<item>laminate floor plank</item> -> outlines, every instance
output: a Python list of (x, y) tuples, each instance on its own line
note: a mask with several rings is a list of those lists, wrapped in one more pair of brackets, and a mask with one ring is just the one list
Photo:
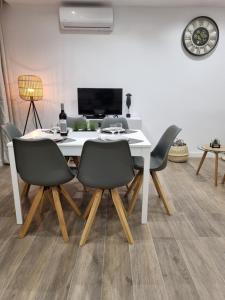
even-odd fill
[(176, 240), (183, 239), (194, 239), (198, 237), (198, 235), (191, 223), (188, 219), (184, 213), (178, 214), (178, 213), (174, 215), (173, 215), (169, 218), (167, 220), (169, 227), (173, 233), (174, 238), (178, 239)]
[[(27, 254), (32, 245), (34, 238), (35, 237), (30, 237), (25, 240), (20, 241), (18, 238), (12, 237), (8, 239), (7, 239), (0, 249), (0, 254), (1, 252), (0, 259), (0, 299), (11, 299), (3, 296), (3, 295), (8, 286), (8, 284), (14, 279), (12, 278), (16, 278), (16, 273), (24, 258)], [(11, 288), (10, 286), (10, 290), (11, 292)]]
[[(130, 246), (125, 238), (123, 230), (117, 214), (114, 208), (110, 205), (109, 209), (111, 214), (108, 216), (106, 228), (105, 249), (103, 273), (102, 282), (102, 291), (101, 300), (114, 300), (116, 299), (121, 300), (134, 300), (133, 293), (133, 286), (130, 260), (129, 249), (133, 247), (132, 245)], [(130, 226), (130, 219), (127, 220)]]
[(208, 253), (207, 254), (214, 262), (218, 270), (224, 279), (225, 281), (225, 267), (224, 269), (225, 263), (225, 239), (223, 238), (204, 238), (206, 239), (201, 239), (201, 242), (204, 247), (204, 251)]
[(161, 271), (155, 248), (152, 238), (146, 242), (137, 241), (133, 246), (130, 246), (130, 254), (133, 283), (134, 299), (149, 299), (150, 295), (152, 300), (157, 299), (168, 299), (166, 290)]
[(201, 299), (198, 293), (193, 280), (185, 263), (175, 239), (169, 239), (163, 238), (165, 239), (154, 239), (154, 243), (156, 248), (156, 251), (159, 261), (168, 296), (169, 299), (174, 300), (185, 300), (187, 299), (194, 300)]
[(225, 282), (222, 276), (218, 270), (212, 256), (209, 256), (207, 250), (206, 252), (202, 244), (201, 239), (194, 240), (181, 240), (177, 241), (181, 252), (183, 256), (189, 271), (195, 284), (197, 290), (202, 299), (208, 300), (215, 299), (221, 300), (225, 298)]
[[(68, 293), (67, 300), (84, 300), (101, 299), (102, 289), (102, 279), (103, 270), (105, 247), (105, 241), (106, 219), (107, 215), (106, 215), (104, 203), (100, 203), (98, 211), (88, 239), (85, 245), (77, 249), (77, 254), (69, 289)], [(81, 234), (81, 230), (79, 238), (80, 240)], [(78, 240), (77, 245), (80, 245)], [(104, 194), (103, 197), (104, 200)], [(83, 225), (82, 228), (83, 231)]]
[[(66, 202), (61, 199), (70, 241), (64, 244), (60, 231), (57, 216), (50, 204), (46, 203), (43, 209), (42, 221), (39, 225), (34, 221), (26, 237), (22, 240), (18, 239), (18, 232), (22, 226), (16, 225), (10, 174), (10, 170), (8, 166), (0, 168), (0, 300), (34, 300), (117, 300), (121, 299), (142, 300), (157, 299), (170, 300), (204, 300), (225, 299), (225, 186), (220, 183), (225, 167), (225, 163), (219, 160), (219, 176), (218, 187), (214, 186), (213, 176), (214, 168), (214, 161), (211, 157), (206, 159), (198, 176), (195, 175), (200, 158), (194, 158), (183, 164), (168, 162), (168, 167), (159, 174), (161, 182), (168, 196), (173, 212), (172, 216), (167, 215), (150, 179), (149, 180), (150, 191), (148, 213), (148, 224), (144, 225), (140, 224), (141, 214), (141, 193), (139, 197), (133, 213), (128, 220), (134, 240), (134, 245), (128, 245), (114, 206), (108, 192), (104, 193), (103, 198), (87, 243), (82, 247), (78, 247), (85, 220), (76, 216)], [(82, 185), (75, 180), (65, 186), (83, 213), (91, 197), (93, 189), (89, 189), (85, 192)], [(126, 188), (119, 189), (125, 207), (128, 207), (127, 199), (123, 199)], [(26, 214), (30, 205), (28, 200), (22, 202), (23, 210)], [(33, 197), (38, 187), (30, 187), (29, 198)]]
[(66, 222), (69, 233), (69, 243), (64, 242), (61, 236), (58, 237), (54, 246), (54, 250), (46, 263), (45, 269), (43, 273), (41, 278), (35, 287), (36, 291), (36, 298), (42, 300), (55, 300), (66, 299), (68, 295), (69, 290), (73, 272), (79, 247), (79, 241), (80, 235), (83, 225), (82, 220), (78, 218), (74, 218), (74, 211), (64, 213)]
[[(7, 287), (2, 295), (2, 299), (14, 299), (18, 300), (29, 299), (33, 299), (33, 294), (36, 289), (36, 286), (41, 278), (47, 262), (53, 251), (56, 239), (54, 238), (48, 238), (48, 243), (44, 248), (43, 245), (45, 242), (46, 238), (42, 237), (36, 237), (33, 241), (31, 246), (27, 252), (23, 259), (20, 263), (13, 277), (8, 283)], [(30, 240), (30, 237), (27, 237), (26, 240)], [(22, 242), (19, 239), (18, 242)]]

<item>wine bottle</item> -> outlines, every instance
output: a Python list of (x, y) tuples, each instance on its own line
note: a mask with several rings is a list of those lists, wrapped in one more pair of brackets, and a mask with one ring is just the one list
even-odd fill
[(64, 105), (65, 104), (61, 103), (61, 111), (59, 115), (59, 121), (60, 129), (60, 133), (62, 136), (66, 136), (67, 134), (67, 116), (64, 110)]

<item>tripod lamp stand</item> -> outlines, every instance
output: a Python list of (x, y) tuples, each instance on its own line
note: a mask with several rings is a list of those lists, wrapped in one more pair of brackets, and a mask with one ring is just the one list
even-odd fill
[(38, 101), (43, 99), (43, 86), (41, 78), (37, 76), (31, 75), (22, 75), (18, 77), (18, 82), (19, 92), (20, 98), (26, 101), (30, 101), (30, 103), (26, 119), (23, 135), (25, 134), (29, 117), (32, 112), (35, 124), (35, 128), (37, 129), (39, 124), (40, 128), (42, 128), (42, 127), (38, 113), (35, 105), (35, 101)]

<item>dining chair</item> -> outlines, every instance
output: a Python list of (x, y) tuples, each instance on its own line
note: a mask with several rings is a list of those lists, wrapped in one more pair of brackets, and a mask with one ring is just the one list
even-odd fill
[(19, 236), (22, 239), (28, 231), (32, 221), (35, 215), (42, 206), (44, 197), (44, 191), (51, 192), (53, 198), (48, 198), (55, 209), (57, 214), (61, 231), (64, 241), (68, 241), (69, 239), (66, 225), (60, 199), (60, 194), (64, 195), (64, 198), (70, 205), (74, 211), (78, 216), (82, 216), (80, 210), (62, 184), (69, 182), (76, 176), (76, 172), (71, 170), (68, 166), (65, 159), (56, 144), (51, 140), (47, 139), (35, 140), (13, 139), (13, 143), (16, 163), (17, 171), (22, 179), (30, 185), (41, 186), (34, 198), (30, 209), (20, 231)]
[(69, 117), (68, 115), (67, 120), (67, 126), (73, 129), (74, 127), (75, 122), (76, 118), (74, 117)]
[(13, 124), (12, 123), (8, 123), (6, 124), (1, 126), (3, 133), (5, 134), (9, 141), (12, 141), (13, 138), (18, 138), (22, 136), (22, 134), (20, 130)]
[(122, 128), (127, 129), (129, 129), (128, 123), (126, 119), (127, 118), (121, 117), (116, 118), (110, 117), (105, 117), (102, 121), (101, 128), (104, 129), (102, 128), (107, 128), (114, 124), (120, 123), (122, 124)]
[(89, 140), (84, 143), (77, 177), (80, 182), (84, 185), (95, 189), (91, 199), (87, 207), (83, 216), (87, 220), (80, 241), (80, 246), (84, 245), (87, 240), (96, 215), (102, 196), (104, 190), (110, 190), (112, 200), (114, 204), (126, 237), (131, 245), (134, 241), (126, 217), (126, 212), (118, 192), (117, 188), (125, 185), (131, 181), (134, 176), (133, 163), (128, 142), (124, 140), (106, 142), (94, 140)]
[[(168, 154), (171, 147), (176, 137), (180, 133), (181, 129), (175, 125), (171, 125), (173, 126), (168, 127), (160, 139), (158, 143), (151, 153), (150, 164), (150, 174), (152, 178), (159, 197), (160, 197), (163, 203), (165, 208), (168, 215), (172, 215), (168, 204), (166, 195), (163, 189), (158, 176), (158, 172), (166, 168), (168, 159)], [(130, 215), (134, 208), (137, 201), (138, 194), (142, 185), (143, 177), (143, 170), (144, 162), (142, 157), (133, 157), (134, 164), (134, 168), (138, 171), (134, 179), (130, 185), (127, 192), (126, 192), (125, 196), (128, 196), (131, 191), (133, 192), (131, 200), (129, 204), (128, 211), (128, 215)]]
[[(111, 126), (109, 125), (120, 123), (122, 124), (122, 128), (125, 129), (129, 129), (129, 126), (126, 118), (122, 117), (115, 118), (111, 117), (105, 117), (102, 122), (101, 125), (101, 129), (107, 128)], [(127, 190), (128, 188), (128, 183), (126, 186)]]
[[(15, 138), (18, 138), (22, 136), (22, 132), (13, 124), (12, 123), (8, 123), (6, 124), (1, 126), (3, 134), (6, 136), (9, 141), (11, 141)], [(27, 183), (23, 183), (22, 191), (20, 196), (22, 200), (24, 197), (28, 195), (30, 189), (30, 185)]]
[[(87, 130), (87, 125), (86, 118), (84, 117), (68, 117), (67, 120), (67, 126), (71, 128), (75, 131), (83, 131)], [(72, 156), (71, 158), (75, 164), (77, 166), (78, 166), (80, 157), (76, 156)], [(68, 157), (68, 161), (69, 159), (71, 157)]]
[(87, 130), (87, 125), (86, 118), (84, 117), (67, 117), (67, 126), (72, 128), (74, 131), (78, 131), (83, 130), (83, 131)]

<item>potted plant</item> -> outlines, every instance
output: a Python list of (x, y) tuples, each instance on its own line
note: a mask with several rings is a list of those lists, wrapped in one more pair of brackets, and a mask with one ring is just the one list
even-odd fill
[(185, 142), (181, 139), (176, 139), (171, 148), (168, 155), (168, 159), (169, 161), (178, 162), (186, 162), (188, 159), (189, 155), (188, 148)]

